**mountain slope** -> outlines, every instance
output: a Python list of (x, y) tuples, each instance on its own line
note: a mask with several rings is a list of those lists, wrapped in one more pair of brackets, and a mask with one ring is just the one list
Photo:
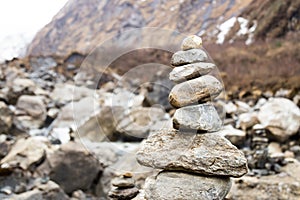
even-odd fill
[(215, 35), (217, 31), (215, 26), (234, 16), (238, 16), (241, 12), (252, 1), (248, 0), (183, 0), (174, 1), (152, 0), (138, 0), (140, 1), (126, 0), (70, 0), (66, 5), (54, 18), (49, 24), (38, 33), (31, 44), (28, 49), (28, 55), (38, 56), (41, 55), (51, 55), (64, 56), (74, 52), (85, 54), (89, 53), (95, 46), (115, 35), (133, 28), (150, 27), (157, 27), (170, 29), (189, 34), (205, 34), (209, 37)]

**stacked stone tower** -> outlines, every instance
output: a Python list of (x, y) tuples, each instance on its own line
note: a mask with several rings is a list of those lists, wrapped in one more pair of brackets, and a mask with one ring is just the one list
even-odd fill
[(209, 57), (202, 48), (202, 41), (200, 37), (196, 36), (190, 36), (184, 39), (181, 46), (182, 50), (177, 52), (172, 56), (171, 63), (174, 67), (170, 75), (170, 79), (178, 84), (174, 86), (171, 91), (169, 97), (170, 104), (176, 108), (173, 118), (174, 129), (170, 130), (162, 130), (149, 136), (149, 138), (142, 143), (142, 147), (137, 154), (137, 159), (139, 164), (163, 170), (155, 176), (147, 179), (145, 185), (145, 198), (149, 200), (174, 200), (178, 199), (195, 200), (199, 200), (224, 199), (230, 189), (231, 185), (230, 177), (240, 177), (247, 173), (247, 162), (245, 157), (241, 151), (240, 151), (225, 138), (218, 133), (222, 126), (222, 121), (219, 116), (217, 111), (212, 102), (223, 90), (221, 82), (213, 76), (208, 74), (216, 67), (213, 63), (209, 63)]

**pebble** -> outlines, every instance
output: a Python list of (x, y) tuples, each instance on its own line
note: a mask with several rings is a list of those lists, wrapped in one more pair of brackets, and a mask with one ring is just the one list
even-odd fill
[(139, 192), (138, 188), (134, 187), (133, 188), (121, 189), (116, 188), (116, 189), (111, 190), (108, 195), (110, 198), (123, 200), (129, 200), (135, 197)]
[(125, 178), (117, 177), (113, 179), (112, 178), (111, 184), (116, 187), (121, 188), (130, 188), (135, 186), (135, 182), (133, 178)]
[(186, 37), (183, 41), (181, 45), (181, 48), (183, 51), (191, 49), (198, 49), (202, 48), (202, 40), (199, 36), (193, 35), (189, 35), (191, 36)]

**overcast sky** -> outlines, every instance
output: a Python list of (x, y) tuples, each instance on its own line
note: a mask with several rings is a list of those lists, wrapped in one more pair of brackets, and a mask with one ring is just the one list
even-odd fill
[(51, 21), (52, 17), (64, 6), (67, 0), (0, 0), (0, 63), (6, 60), (9, 60), (15, 57), (24, 56), (27, 46), (31, 41), (37, 32), (47, 24)]
[(1, 26), (0, 36), (11, 34), (14, 34), (18, 32), (34, 32), (42, 28), (46, 24), (50, 22), (52, 18), (63, 6), (68, 0), (0, 0), (0, 28)]

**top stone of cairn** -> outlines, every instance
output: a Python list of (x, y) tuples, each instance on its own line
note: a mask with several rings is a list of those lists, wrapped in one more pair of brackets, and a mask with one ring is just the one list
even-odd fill
[(186, 37), (183, 41), (181, 45), (181, 48), (183, 51), (191, 49), (198, 49), (202, 48), (202, 40), (199, 36), (193, 35), (189, 35), (191, 36)]

